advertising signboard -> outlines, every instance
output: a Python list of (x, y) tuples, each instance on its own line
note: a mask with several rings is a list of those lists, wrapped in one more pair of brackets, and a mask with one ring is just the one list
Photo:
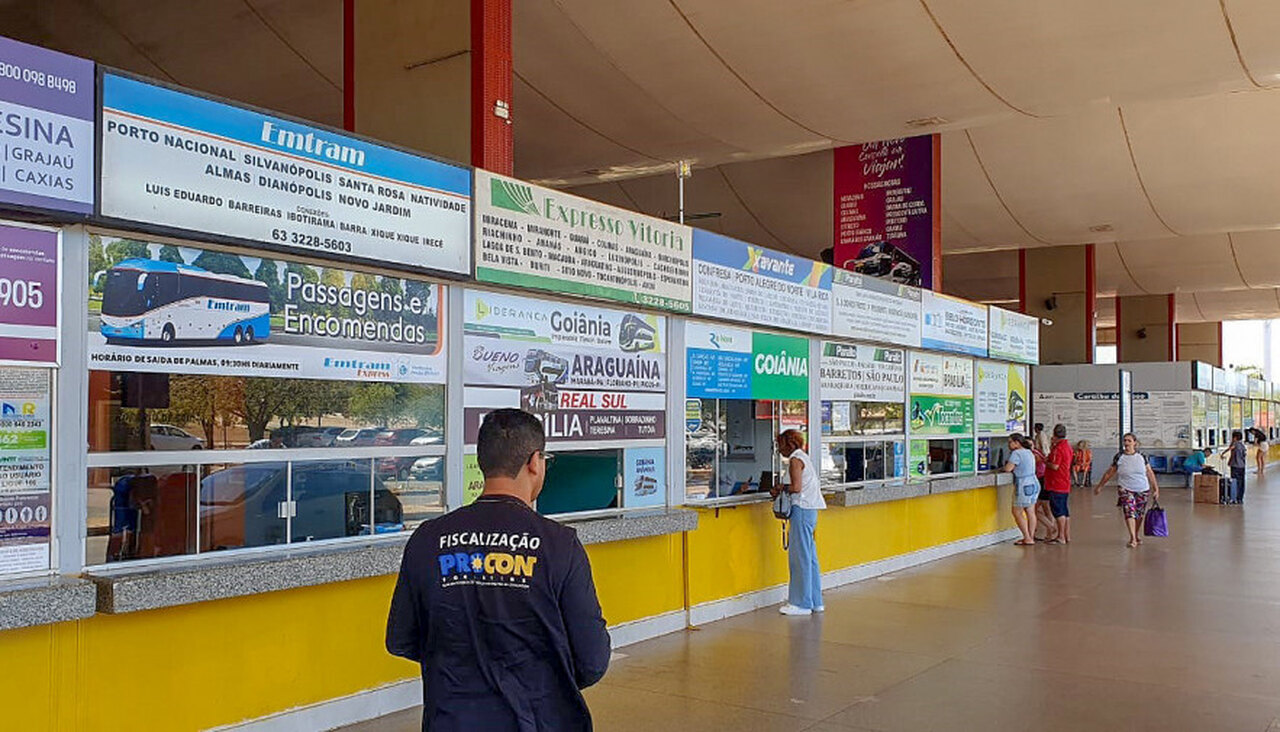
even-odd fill
[(101, 172), (101, 214), (106, 217), (164, 227), (254, 241), (341, 259), (354, 258), (462, 274), (470, 273), (471, 171), (360, 139), (334, 130), (313, 126), (108, 72), (102, 79)]
[(928, 435), (970, 435), (974, 429), (974, 367), (971, 359), (930, 353), (908, 352), (909, 392), (909, 408), (908, 412), (910, 431), (913, 436)]
[(988, 344), (988, 319), (986, 306), (931, 291), (924, 291), (922, 295), (921, 346), (936, 350), (950, 351), (986, 357)]
[(50, 371), (46, 369), (20, 368), (0, 368), (0, 574), (48, 570), (50, 563), (51, 509), (51, 472)]
[(60, 289), (59, 285), (61, 234), (55, 230), (0, 223), (0, 363), (56, 366), (59, 362)]
[(833, 153), (834, 180), (833, 185), (834, 245), (835, 263), (841, 268), (903, 284), (930, 289), (937, 287), (934, 254), (940, 244), (941, 221), (939, 208), (940, 178), (938, 171), (941, 153), (939, 135), (927, 135), (873, 142), (836, 148)]
[(1205, 391), (1213, 391), (1213, 366), (1208, 363), (1200, 361), (1194, 361), (1192, 366), (1193, 370), (1193, 388)]
[[(825, 401), (862, 401), (903, 403), (905, 396), (905, 355), (903, 350), (823, 341), (821, 368), (821, 398)], [(848, 404), (843, 404), (844, 422), (848, 421)]]
[(1039, 360), (1039, 319), (1034, 317), (996, 307), (991, 305), (988, 309), (989, 319), (989, 357), (1025, 363), (1037, 364)]
[(444, 287), (428, 282), (279, 259), (147, 241), (90, 235), (88, 342), (89, 368), (114, 371), (426, 383), (445, 383)]
[(667, 492), (665, 458), (665, 447), (636, 447), (623, 450), (623, 482), (624, 489), (623, 506), (632, 507), (661, 506), (665, 504)]
[(6, 38), (0, 38), (0, 108), (4, 121), (1, 131), (3, 153), (0, 157), (0, 203), (84, 215), (94, 212), (94, 160), (95, 76), (93, 62)]
[(474, 445), (483, 416), (497, 407), (522, 408), (541, 417), (549, 441), (561, 442), (662, 439), (665, 435), (666, 345), (666, 319), (656, 315), (470, 290), (464, 296), (464, 442)]
[(975, 405), (977, 432), (985, 434), (1007, 434), (1015, 432), (1026, 432), (1027, 394), (1026, 385), (1026, 366), (978, 360)]
[(831, 332), (832, 269), (829, 265), (782, 253), (702, 230), (693, 230), (694, 273), (693, 278), (693, 310), (696, 314), (823, 334)]
[(832, 333), (840, 336), (913, 347), (920, 347), (921, 309), (921, 291), (915, 288), (837, 269), (834, 271), (832, 297)]
[(687, 313), (692, 310), (692, 228), (480, 170), (475, 170), (475, 274), (478, 281), (575, 294)]
[(809, 379), (808, 340), (802, 338), (701, 323), (687, 323), (686, 328), (686, 355), (687, 397), (694, 398), (791, 400), (808, 400)]

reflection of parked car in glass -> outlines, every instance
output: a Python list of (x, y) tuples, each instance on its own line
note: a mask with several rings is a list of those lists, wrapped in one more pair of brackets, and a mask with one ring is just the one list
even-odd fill
[(634, 314), (628, 314), (622, 319), (619, 331), (619, 346), (623, 352), (637, 352), (655, 349), (656, 328), (645, 321), (640, 317)]
[(383, 430), (375, 429), (356, 429), (347, 429), (338, 435), (334, 442), (334, 447), (348, 447), (369, 446), (373, 444), (377, 436)]
[(195, 436), (180, 428), (171, 425), (161, 424), (151, 424), (150, 429), (151, 448), (155, 450), (190, 450), (203, 449), (203, 439)]
[[(372, 518), (369, 510), (370, 480), (367, 464), (295, 463), (292, 470), (293, 492), (292, 541), (296, 542), (365, 534), (390, 532), (402, 529), (402, 507), (399, 500), (378, 480), (373, 480), (374, 508)], [(284, 543), (287, 523), (282, 517), (288, 471), (284, 462), (237, 465), (205, 477), (200, 483), (200, 527), (201, 551)]]
[(268, 288), (265, 283), (225, 274), (214, 273), (194, 266), (136, 258), (122, 261), (109, 269), (105, 274), (99, 330), (109, 343), (195, 341), (243, 344), (268, 339), (270, 331), (270, 309)]
[(439, 456), (432, 457), (423, 457), (415, 460), (409, 470), (410, 475), (414, 480), (423, 481), (443, 481), (444, 477), (443, 462), (443, 458)]
[[(377, 474), (381, 477), (407, 480), (411, 475), (411, 468), (419, 458), (415, 456), (389, 456), (378, 459), (376, 465)], [(430, 432), (420, 429), (413, 429), (409, 430), (398, 430), (394, 432), (419, 433), (406, 442), (375, 443), (375, 444), (412, 445), (434, 445), (443, 443), (443, 435), (438, 432)]]
[(378, 433), (373, 442), (375, 446), (401, 446), (410, 444), (413, 440), (426, 434), (426, 430), (414, 428), (402, 429), (385, 430)]

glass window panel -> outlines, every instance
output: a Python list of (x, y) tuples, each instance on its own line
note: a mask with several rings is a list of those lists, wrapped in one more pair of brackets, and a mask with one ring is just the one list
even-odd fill
[(929, 447), (929, 474), (934, 475), (952, 473), (956, 472), (956, 441), (952, 439), (933, 439), (928, 441)]
[(444, 512), (444, 478), (445, 456), (380, 457), (374, 464), (377, 477), (385, 488), (400, 502), (404, 529), (414, 529), (422, 522)]
[(572, 452), (555, 451), (555, 457), (547, 472), (543, 489), (537, 500), (537, 512), (547, 515), (616, 508), (620, 505), (621, 452), (616, 449)]
[[(355, 460), (301, 461), (293, 463), (290, 477), (294, 507), (290, 531), (291, 541), (300, 542), (401, 531), (404, 527), (401, 501), (387, 488), (383, 481), (372, 476), (372, 460)], [(373, 511), (369, 510), (371, 491), (373, 496)]]
[(208, 552), (287, 543), (287, 525), (283, 505), (288, 495), (288, 467), (285, 461), (242, 464), (213, 464), (201, 466), (199, 492), (199, 552)]
[(711, 496), (718, 455), (721, 449), (720, 435), (721, 427), (718, 412), (718, 399), (701, 399), (699, 415), (694, 422), (686, 425), (696, 427), (686, 432), (686, 499), (691, 500), (699, 500)]
[(123, 467), (90, 469), (88, 477), (88, 527), (86, 541), (86, 563), (94, 564), (188, 554), (195, 551), (198, 479), (194, 466), (170, 465), (145, 468)]

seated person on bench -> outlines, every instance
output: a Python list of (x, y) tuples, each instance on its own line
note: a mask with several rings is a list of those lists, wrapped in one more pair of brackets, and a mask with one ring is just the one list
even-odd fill
[(1182, 465), (1182, 470), (1188, 475), (1187, 479), (1188, 487), (1191, 483), (1194, 475), (1198, 474), (1204, 470), (1206, 459), (1211, 453), (1211, 448), (1205, 448), (1202, 450), (1197, 450), (1188, 455)]

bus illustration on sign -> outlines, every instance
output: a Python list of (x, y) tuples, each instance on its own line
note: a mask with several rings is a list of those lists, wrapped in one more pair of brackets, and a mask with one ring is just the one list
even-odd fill
[(195, 266), (142, 259), (127, 259), (110, 268), (105, 274), (102, 302), (100, 331), (109, 344), (156, 342), (167, 344), (178, 342), (205, 342), (245, 344), (266, 340), (270, 334), (270, 306), (268, 286), (264, 283), (231, 275), (214, 273)]

